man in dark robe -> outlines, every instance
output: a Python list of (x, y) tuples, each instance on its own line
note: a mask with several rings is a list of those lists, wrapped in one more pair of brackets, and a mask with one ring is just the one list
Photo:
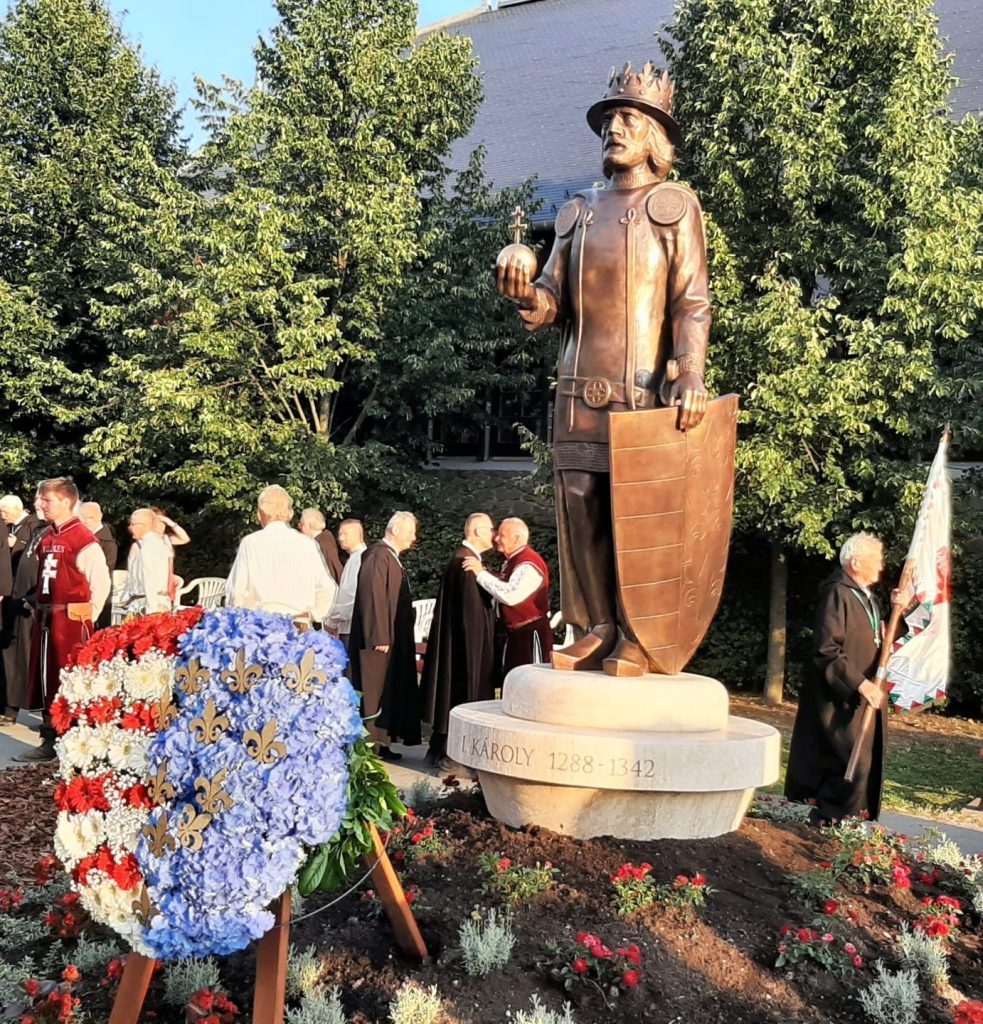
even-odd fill
[(437, 598), (425, 655), (422, 676), (424, 718), (432, 727), (427, 760), (437, 766), (445, 755), (450, 710), (462, 703), (493, 699), (496, 682), (494, 643), (495, 614), (491, 596), (478, 586), (474, 574), (464, 571), (464, 558), (479, 558), (492, 547), (494, 530), (491, 518), (485, 513), (474, 513), (466, 520), (463, 543), (455, 551), (444, 570)]
[[(812, 652), (800, 698), (790, 746), (785, 792), (789, 799), (813, 804), (809, 822), (816, 824), (861, 815), (878, 818), (882, 785), (887, 695), (875, 681), (883, 630), (876, 600), (870, 590), (883, 571), (883, 546), (877, 538), (862, 532), (847, 539), (840, 553), (840, 566), (821, 584), (815, 616)], [(843, 778), (868, 705), (877, 710), (874, 728), (864, 744), (853, 783)]]
[(539, 661), (549, 662), (552, 649), (552, 633), (549, 621), (549, 570), (543, 558), (529, 545), (529, 527), (519, 518), (509, 518), (502, 521), (495, 537), (496, 547), (506, 558), (501, 574), (497, 576), (486, 570), (478, 559), (469, 556), (464, 563), (465, 571), (473, 573), (479, 586), (496, 600), (499, 618), (497, 662), (503, 680), (513, 668)]
[(322, 513), (314, 508), (308, 508), (302, 512), (298, 525), (299, 531), (312, 539), (317, 543), (329, 573), (336, 584), (340, 584), (343, 568), (336, 540), (333, 534), (326, 527), (326, 521)]
[(383, 540), (369, 547), (363, 555), (359, 573), (349, 645), (352, 684), (362, 693), (362, 715), (374, 719), (365, 725), (383, 760), (397, 761), (402, 755), (391, 750), (390, 743), (400, 741), (409, 746), (421, 743), (421, 710), (416, 665), (412, 600), (400, 557), (416, 540), (417, 520), (410, 512), (396, 512), (389, 521)]
[[(0, 653), (2, 651), (4, 691), (2, 704), (3, 718), (9, 722), (16, 721), (19, 709), (28, 707), (28, 672), (34, 620), (29, 603), (36, 590), (39, 570), (37, 550), (47, 525), (39, 516), (21, 518), (22, 527), (17, 539), (24, 539), (24, 545), (17, 553), (11, 594), (0, 603)], [(28, 526), (35, 526), (33, 532), (28, 532)]]
[[(79, 518), (86, 527), (92, 532), (100, 546), (106, 561), (108, 570), (111, 578), (117, 564), (118, 556), (118, 545), (111, 527), (103, 522), (101, 506), (96, 502), (83, 502), (79, 508)], [(95, 624), (97, 629), (107, 628), (111, 623), (112, 611), (112, 600), (106, 602)]]
[(36, 513), (30, 513), (25, 510), (23, 503), (16, 495), (8, 494), (0, 498), (0, 516), (6, 523), (9, 531), (8, 542), (10, 550), (12, 572), (16, 574), (20, 557), (32, 539), (45, 525), (43, 519)]

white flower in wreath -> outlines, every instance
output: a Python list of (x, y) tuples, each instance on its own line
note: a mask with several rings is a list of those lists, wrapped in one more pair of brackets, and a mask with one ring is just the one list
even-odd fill
[(93, 728), (86, 726), (76, 726), (68, 731), (58, 742), (60, 760), (80, 771), (84, 771), (95, 760), (97, 747)]
[(149, 761), (148, 750), (153, 737), (145, 734), (122, 729), (115, 728), (107, 752), (108, 758), (113, 767), (121, 769), (141, 775), (145, 774)]
[(143, 657), (136, 662), (128, 666), (124, 678), (124, 685), (128, 695), (134, 700), (153, 701), (161, 699), (171, 689), (171, 678), (175, 659), (162, 656), (156, 651)]
[(113, 724), (109, 723), (93, 727), (90, 745), (93, 758), (104, 759), (109, 756), (110, 749), (116, 740), (118, 734), (123, 731)]
[(112, 662), (108, 664), (104, 663), (99, 666), (99, 671), (92, 673), (86, 682), (86, 693), (84, 699), (93, 700), (118, 695), (120, 687), (120, 682), (117, 670), (118, 666)]
[(149, 817), (149, 810), (142, 808), (135, 808), (123, 805), (116, 805), (106, 814), (105, 823), (106, 842), (115, 859), (119, 859), (126, 855), (135, 851), (141, 831)]
[(105, 839), (105, 822), (101, 812), (93, 811), (80, 814), (73, 814), (63, 811), (58, 814), (55, 837), (55, 853), (65, 862), (76, 862), (94, 853)]
[(59, 695), (63, 697), (71, 704), (78, 704), (82, 702), (87, 702), (90, 698), (90, 684), (94, 674), (92, 670), (87, 668), (77, 668), (69, 670), (63, 670), (60, 677)]

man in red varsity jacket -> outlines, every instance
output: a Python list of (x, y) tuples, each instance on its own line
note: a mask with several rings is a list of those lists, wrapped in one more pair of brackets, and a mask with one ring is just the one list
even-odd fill
[(549, 622), (549, 570), (543, 558), (529, 546), (529, 529), (521, 519), (511, 518), (502, 521), (497, 532), (496, 545), (506, 559), (500, 578), (485, 569), (477, 558), (464, 559), (464, 569), (474, 574), (479, 585), (495, 599), (505, 636), (504, 647), (501, 656), (502, 677), (517, 666), (533, 663), (536, 658), (536, 645), (538, 640), (539, 660), (549, 662), (552, 649), (552, 635)]
[(47, 761), (55, 758), (54, 733), (48, 711), (58, 692), (61, 671), (74, 647), (88, 639), (111, 589), (108, 567), (100, 545), (90, 530), (75, 515), (79, 494), (72, 479), (63, 477), (44, 481), (39, 488), (41, 510), (49, 526), (37, 547), (40, 570), (34, 601), (35, 627), (33, 632), (28, 679), (29, 707), (43, 709), (40, 746), (15, 758), (19, 761)]

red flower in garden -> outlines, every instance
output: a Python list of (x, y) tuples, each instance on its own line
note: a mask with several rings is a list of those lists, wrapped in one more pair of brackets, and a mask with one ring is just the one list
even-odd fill
[(796, 937), (799, 941), (807, 943), (811, 941), (814, 936), (812, 931), (807, 928), (801, 928), (796, 933)]
[(512, 866), (512, 860), (506, 857), (502, 857), (497, 861), (496, 866), (499, 872), (501, 872), (507, 869)]
[(623, 973), (622, 978), (623, 982), (627, 988), (633, 988), (637, 986), (640, 980), (640, 972), (636, 970), (628, 970)]
[(630, 944), (627, 948), (626, 955), (627, 959), (634, 965), (638, 965), (641, 959), (640, 950), (636, 944)]
[(586, 974), (589, 968), (587, 961), (584, 959), (579, 957), (574, 959), (572, 966), (573, 970), (578, 974)]
[(78, 968), (74, 965), (69, 964), (62, 972), (62, 980), (73, 983), (79, 981), (81, 977), (81, 974)]
[(830, 898), (825, 901), (823, 908), (823, 914), (831, 916), (835, 914), (839, 907), (839, 903), (837, 900)]
[(691, 882), (692, 886), (701, 887), (706, 884), (706, 879), (704, 875), (699, 872), (692, 877)]
[(58, 865), (58, 860), (52, 855), (47, 855), (42, 857), (35, 863), (34, 867), (35, 881), (37, 885), (45, 885), (51, 878), (53, 872)]
[(779, 929), (780, 935), (785, 936), (792, 932), (792, 928), (789, 924), (785, 924)]
[(855, 955), (853, 959), (853, 963), (854, 967), (858, 969), (863, 966), (863, 959), (859, 955)]
[(954, 1024), (983, 1024), (983, 1002), (976, 1000), (972, 1001), (964, 1000), (958, 1004), (955, 1011)]
[(675, 877), (674, 882), (674, 886), (681, 887), (687, 885), (690, 883), (689, 877), (683, 874), (680, 874)]

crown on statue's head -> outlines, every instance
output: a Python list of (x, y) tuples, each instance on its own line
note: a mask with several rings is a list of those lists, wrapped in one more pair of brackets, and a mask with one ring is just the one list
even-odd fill
[(674, 85), (666, 71), (659, 73), (651, 62), (646, 62), (640, 71), (635, 71), (628, 61), (620, 71), (612, 67), (609, 78), (608, 88), (603, 98), (588, 109), (587, 118), (589, 125), (596, 134), (600, 135), (605, 111), (620, 106), (634, 107), (655, 118), (665, 127), (670, 140), (675, 146), (681, 142), (681, 134), (678, 125), (672, 115)]

